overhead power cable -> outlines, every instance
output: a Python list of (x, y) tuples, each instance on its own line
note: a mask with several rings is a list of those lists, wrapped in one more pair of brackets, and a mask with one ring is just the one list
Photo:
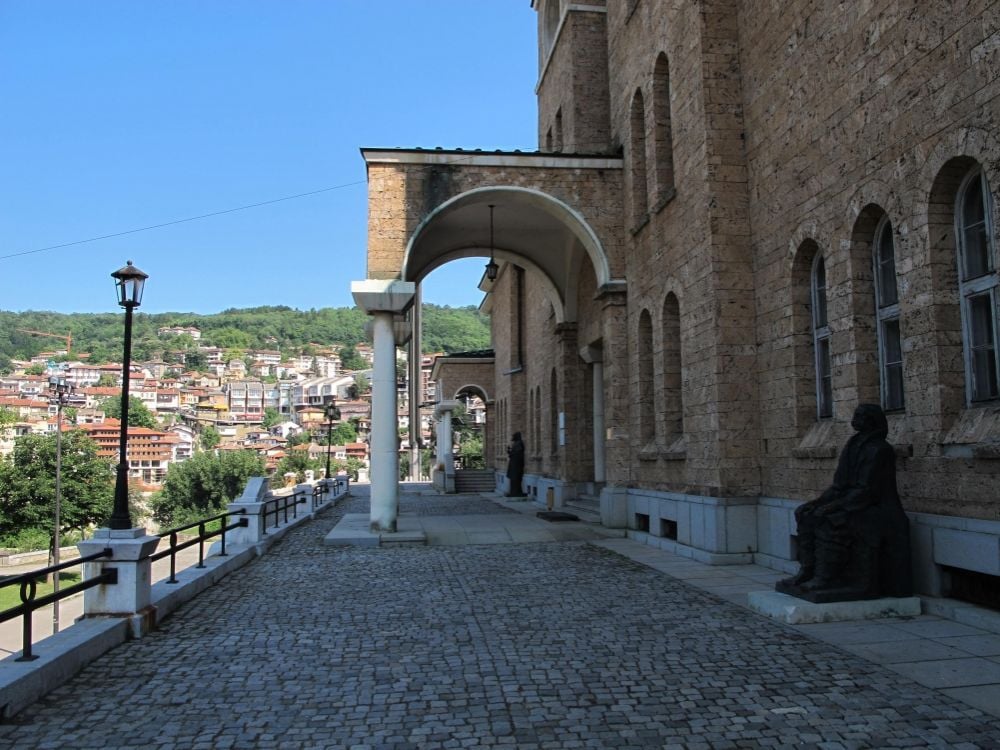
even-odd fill
[[(258, 202), (232, 208), (215, 211), (193, 216), (83, 239), (4, 255), (0, 255), (0, 261), (98, 241), (186, 223), (282, 202), (293, 200), (364, 184), (367, 180), (360, 180), (329, 187)], [(455, 154), (449, 163), (456, 163), (484, 155), (489, 155), (489, 150), (467, 150), (460, 156)], [(532, 149), (524, 149), (525, 153), (533, 153)], [(423, 149), (431, 153), (435, 149)]]
[(268, 200), (170, 221), (74, 241), (0, 256), (0, 260), (8, 259), (87, 243), (151, 230), (241, 211), (249, 209), (310, 196), (341, 189), (366, 183), (362, 180)]

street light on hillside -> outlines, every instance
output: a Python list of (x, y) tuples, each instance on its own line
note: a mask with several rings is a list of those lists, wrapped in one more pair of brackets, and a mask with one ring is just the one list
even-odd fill
[(327, 436), (326, 478), (330, 479), (331, 464), (332, 428), (333, 419), (339, 419), (339, 410), (336, 405), (336, 397), (332, 396), (325, 406), (325, 415), (327, 419), (327, 428), (328, 426)]
[(125, 309), (124, 345), (123, 350), (123, 380), (121, 394), (121, 416), (119, 463), (117, 469), (113, 512), (109, 521), (109, 529), (120, 530), (133, 528), (128, 503), (128, 462), (127, 455), (129, 390), (133, 310), (141, 305), (144, 283), (149, 276), (132, 265), (131, 259), (126, 266), (111, 274), (115, 281), (117, 290), (118, 304)]
[[(61, 527), (61, 483), (62, 419), (63, 409), (74, 385), (63, 376), (51, 375), (49, 379), (49, 388), (57, 407), (56, 434), (56, 462), (54, 508), (54, 525), (52, 565), (60, 565)], [(59, 632), (60, 604), (58, 599), (53, 602), (53, 633)], [(53, 593), (58, 593), (60, 585), (59, 577), (60, 573), (56, 572), (53, 577)]]

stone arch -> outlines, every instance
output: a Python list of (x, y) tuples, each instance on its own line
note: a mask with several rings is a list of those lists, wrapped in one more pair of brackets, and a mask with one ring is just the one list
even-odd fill
[(454, 393), (451, 399), (457, 399), (460, 395), (471, 394), (477, 396), (482, 399), (484, 403), (488, 403), (490, 399), (486, 387), (477, 383), (467, 383), (457, 388)]
[[(609, 260), (601, 242), (592, 228), (579, 212), (554, 196), (537, 189), (497, 185), (474, 188), (447, 200), (424, 217), (409, 239), (404, 253), (400, 276), (405, 281), (419, 281), (436, 268), (451, 260), (468, 257), (490, 257), (489, 243), (488, 222), (478, 217), (487, 215), (488, 205), (495, 204), (494, 257), (500, 262), (510, 262), (536, 274), (543, 282), (543, 291), (555, 310), (557, 323), (576, 320), (576, 294), (582, 263), (590, 262), (599, 288), (612, 281)], [(504, 220), (516, 214), (517, 219)]]

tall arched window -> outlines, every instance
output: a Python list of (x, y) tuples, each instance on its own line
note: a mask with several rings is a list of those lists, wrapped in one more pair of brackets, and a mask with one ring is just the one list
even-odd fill
[(680, 316), (678, 298), (671, 292), (665, 299), (662, 316), (663, 346), (663, 401), (666, 448), (683, 434), (683, 408)]
[(531, 418), (534, 426), (535, 439), (533, 444), (534, 454), (539, 457), (542, 453), (541, 420), (541, 386), (537, 386), (534, 390), (534, 398), (535, 408), (534, 413)]
[(903, 371), (899, 301), (896, 275), (895, 254), (892, 226), (887, 217), (883, 217), (876, 228), (873, 245), (873, 257), (881, 399), (882, 405), (886, 411), (901, 410), (904, 406)]
[(671, 95), (669, 65), (666, 55), (662, 53), (657, 58), (654, 71), (654, 97), (653, 101), (656, 198), (657, 206), (662, 205), (672, 197), (675, 191), (674, 180), (673, 148), (671, 118)]
[(633, 226), (636, 230), (644, 224), (648, 217), (648, 199), (647, 192), (646, 157), (645, 109), (643, 96), (641, 90), (637, 89), (632, 100), (630, 123), (630, 157), (629, 162), (631, 177), (632, 216)]
[(557, 455), (559, 443), (558, 396), (558, 388), (557, 371), (553, 367), (550, 377), (550, 396), (549, 400), (550, 410), (550, 451), (553, 456)]
[(1000, 363), (998, 359), (998, 285), (997, 262), (992, 219), (992, 200), (984, 173), (978, 166), (965, 179), (959, 191), (956, 207), (956, 235), (959, 260), (959, 281), (962, 309), (967, 391), (971, 402), (979, 402), (1000, 398)]
[(638, 368), (638, 389), (637, 398), (638, 420), (640, 431), (641, 446), (647, 446), (655, 443), (655, 422), (656, 406), (654, 402), (654, 385), (653, 340), (651, 317), (648, 311), (643, 310), (640, 315), (637, 334)]
[(560, 20), (560, 0), (546, 0), (544, 8), (543, 25), (543, 35), (546, 56), (551, 49), (552, 44), (554, 43)]
[(811, 287), (812, 307), (812, 328), (814, 348), (816, 381), (817, 418), (832, 418), (833, 412), (832, 374), (830, 339), (827, 305), (827, 287), (825, 263), (823, 256), (818, 253), (813, 263)]

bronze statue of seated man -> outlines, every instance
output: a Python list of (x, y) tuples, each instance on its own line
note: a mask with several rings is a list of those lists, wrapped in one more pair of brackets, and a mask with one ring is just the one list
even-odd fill
[(880, 405), (862, 404), (856, 408), (851, 424), (856, 431), (842, 450), (832, 485), (817, 498), (796, 508), (798, 558), (800, 569), (797, 575), (778, 582), (775, 587), (779, 592), (816, 602), (843, 601), (912, 595), (908, 520), (902, 508), (896, 487), (895, 452), (887, 441), (888, 423)]

